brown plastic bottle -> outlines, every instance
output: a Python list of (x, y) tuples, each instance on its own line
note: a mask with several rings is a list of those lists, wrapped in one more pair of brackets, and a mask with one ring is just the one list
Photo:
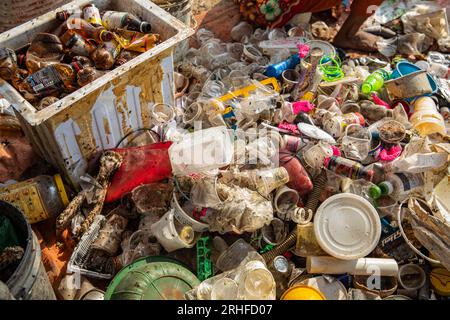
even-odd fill
[(59, 37), (53, 34), (45, 33), (39, 33), (33, 38), (29, 48), (28, 49), (26, 55), (26, 65), (29, 72), (33, 73), (39, 70), (52, 64), (58, 63), (62, 60), (64, 53), (64, 48)]
[(102, 22), (99, 10), (95, 5), (96, 4), (86, 4), (82, 9), (83, 14), (83, 18), (87, 21), (92, 25), (96, 27), (101, 26), (102, 26)]
[(132, 14), (125, 12), (110, 11), (106, 11), (102, 13), (102, 18), (103, 24), (107, 29), (111, 30), (119, 28), (130, 30), (138, 31), (144, 33), (150, 33), (152, 29), (150, 23), (141, 20), (137, 17)]
[(91, 57), (95, 64), (96, 68), (103, 70), (109, 70), (114, 64), (116, 59), (119, 55), (122, 48), (118, 42), (114, 40), (103, 43), (99, 48), (94, 51)]
[(0, 188), (0, 199), (9, 202), (23, 212), (31, 224), (57, 216), (62, 212), (69, 202), (65, 187), (59, 174), (52, 176), (42, 175), (25, 181), (13, 184)]
[(60, 38), (63, 44), (66, 48), (70, 50), (70, 52), (76, 55), (84, 56), (89, 57), (92, 52), (97, 48), (84, 39), (74, 30), (67, 30)]
[(7, 81), (12, 80), (13, 76), (16, 74), (18, 66), (17, 63), (17, 57), (15, 53), (12, 49), (6, 48), (0, 48), (0, 78), (2, 78)]
[(74, 30), (83, 37), (87, 39), (93, 39), (97, 42), (100, 43), (112, 40), (113, 38), (113, 34), (105, 29), (105, 28), (101, 26), (97, 27), (92, 26), (90, 23), (83, 19), (79, 18), (69, 18), (66, 23), (62, 31), (65, 32), (64, 28), (65, 29), (70, 29)]

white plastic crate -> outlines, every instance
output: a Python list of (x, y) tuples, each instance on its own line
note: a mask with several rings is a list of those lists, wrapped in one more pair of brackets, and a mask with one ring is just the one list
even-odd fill
[(59, 11), (77, 9), (89, 3), (94, 3), (101, 11), (105, 9), (130, 12), (151, 23), (153, 32), (160, 34), (163, 40), (160, 44), (123, 65), (111, 71), (95, 81), (83, 87), (39, 112), (20, 95), (18, 91), (0, 78), (0, 95), (4, 96), (13, 106), (26, 133), (36, 151), (47, 161), (55, 166), (74, 187), (79, 188), (79, 177), (87, 172), (96, 162), (103, 150), (116, 147), (117, 143), (127, 134), (137, 129), (151, 126), (150, 107), (155, 103), (174, 104), (173, 62), (172, 53), (176, 45), (193, 34), (194, 30), (188, 27), (150, 1), (146, 0), (76, 0), (4, 33), (0, 34), (0, 47), (20, 48), (30, 42), (34, 35), (40, 32), (48, 32), (58, 25), (54, 14)]

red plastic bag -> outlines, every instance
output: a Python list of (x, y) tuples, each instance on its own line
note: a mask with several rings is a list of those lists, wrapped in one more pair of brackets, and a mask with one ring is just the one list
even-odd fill
[(136, 187), (140, 185), (159, 181), (171, 176), (172, 172), (168, 150), (172, 142), (162, 142), (151, 144), (145, 146), (111, 149), (123, 156), (123, 161), (120, 167), (114, 175), (111, 181), (106, 197), (106, 202), (112, 202), (120, 199), (125, 194), (132, 191)]

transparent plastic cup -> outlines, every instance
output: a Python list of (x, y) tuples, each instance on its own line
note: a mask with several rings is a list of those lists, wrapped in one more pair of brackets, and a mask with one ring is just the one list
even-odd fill
[(211, 295), (211, 299), (214, 300), (236, 300), (238, 297), (238, 284), (233, 279), (227, 278), (222, 278), (215, 282), (212, 286)]

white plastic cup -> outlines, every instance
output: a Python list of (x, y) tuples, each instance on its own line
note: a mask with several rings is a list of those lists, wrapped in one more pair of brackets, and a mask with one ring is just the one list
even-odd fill
[[(420, 266), (413, 264), (408, 264), (400, 267), (398, 274), (398, 280), (400, 284), (404, 289), (409, 290), (417, 290), (421, 288), (425, 285), (426, 279), (426, 275), (424, 270)], [(406, 278), (410, 275), (414, 275), (415, 279), (412, 280), (414, 281), (410, 281)]]

